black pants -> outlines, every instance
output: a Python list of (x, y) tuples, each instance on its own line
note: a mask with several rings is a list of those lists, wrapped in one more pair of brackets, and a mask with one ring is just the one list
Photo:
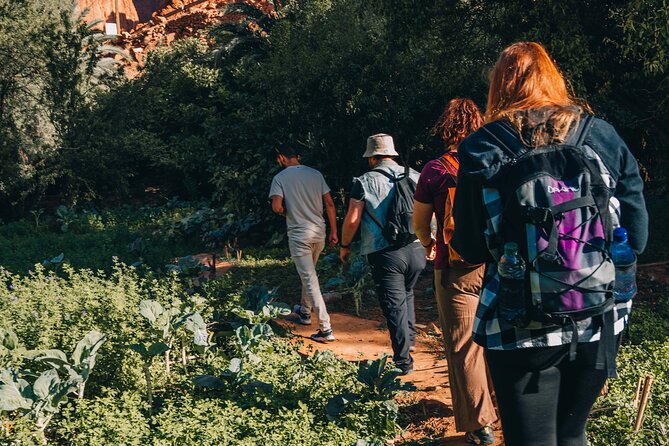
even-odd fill
[(607, 376), (606, 370), (595, 370), (595, 364), (599, 342), (578, 344), (576, 360), (570, 361), (568, 355), (569, 346), (526, 348), (504, 351), (486, 349), (486, 355), (495, 390), (501, 418), (505, 442), (509, 446), (586, 446), (585, 428), (588, 415), (604, 384)]
[(413, 362), (409, 350), (410, 346), (415, 343), (415, 323), (414, 294), (413, 289), (426, 263), (424, 250), (419, 243), (412, 243), (402, 248), (391, 248), (376, 252), (368, 255), (368, 261), (371, 267), (373, 279), (375, 283), (380, 304), (387, 322), (394, 354), (393, 359), (397, 366), (403, 370), (411, 369)]

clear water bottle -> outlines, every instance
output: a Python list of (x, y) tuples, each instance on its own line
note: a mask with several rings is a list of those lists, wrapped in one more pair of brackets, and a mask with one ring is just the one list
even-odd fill
[(626, 302), (633, 298), (637, 292), (636, 275), (636, 256), (628, 242), (627, 232), (625, 228), (619, 227), (614, 230), (611, 248), (611, 255), (615, 268), (615, 283), (613, 293), (615, 302)]
[(498, 264), (498, 271), (500, 279), (500, 286), (498, 296), (498, 309), (500, 317), (512, 325), (522, 328), (527, 326), (529, 322), (527, 308), (525, 302), (525, 262), (518, 252), (518, 244), (514, 242), (507, 242), (504, 246), (504, 252)]

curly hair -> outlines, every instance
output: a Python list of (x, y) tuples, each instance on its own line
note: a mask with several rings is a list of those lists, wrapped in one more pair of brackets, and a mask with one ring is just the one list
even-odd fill
[(444, 143), (445, 150), (456, 149), (460, 142), (483, 125), (483, 117), (478, 107), (471, 99), (465, 98), (456, 98), (450, 100), (438, 121), (432, 129), (432, 135), (440, 137)]

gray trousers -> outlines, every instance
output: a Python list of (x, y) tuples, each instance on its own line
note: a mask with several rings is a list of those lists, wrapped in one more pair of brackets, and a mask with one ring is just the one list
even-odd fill
[(331, 329), (330, 320), (321, 291), (316, 270), (316, 265), (319, 257), (325, 246), (325, 241), (315, 242), (306, 242), (298, 240), (289, 239), (289, 247), (292, 259), (295, 265), (302, 284), (301, 304), (305, 313), (310, 314), (314, 311), (318, 319), (320, 330), (326, 331)]

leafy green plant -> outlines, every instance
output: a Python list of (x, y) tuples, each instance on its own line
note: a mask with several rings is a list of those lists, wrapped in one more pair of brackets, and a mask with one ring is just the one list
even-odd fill
[[(597, 401), (590, 417), (587, 430), (589, 443), (598, 446), (611, 446), (624, 445), (637, 446), (669, 444), (667, 433), (669, 428), (669, 372), (666, 366), (669, 359), (669, 340), (645, 342), (639, 345), (622, 346), (617, 360), (618, 378), (609, 381), (607, 393)], [(639, 379), (643, 379), (647, 374), (654, 377), (651, 396), (644, 417), (642, 428), (639, 432), (634, 432), (634, 426), (638, 413), (638, 401), (635, 396)]]
[(77, 384), (77, 394), (79, 399), (83, 398), (86, 383), (95, 364), (98, 351), (102, 345), (107, 339), (106, 335), (94, 330), (88, 333), (77, 345), (69, 360), (63, 351), (56, 349), (44, 350), (38, 353), (34, 360), (48, 365), (59, 372), (76, 380)]
[(59, 205), (55, 213), (56, 217), (56, 221), (59, 225), (59, 229), (64, 233), (68, 231), (73, 223), (77, 220), (78, 216), (75, 210), (64, 205)]
[(35, 227), (39, 227), (40, 225), (40, 219), (43, 214), (44, 214), (44, 209), (42, 208), (38, 208), (40, 209), (31, 210), (30, 212), (33, 216), (35, 223)]
[(396, 422), (399, 409), (394, 399), (398, 392), (416, 389), (411, 383), (402, 383), (398, 378), (401, 372), (389, 362), (389, 355), (384, 355), (379, 359), (360, 363), (356, 379), (364, 385), (362, 392), (346, 392), (335, 395), (327, 402), (326, 411), (328, 419), (332, 421), (339, 420), (349, 426), (353, 426), (360, 422), (357, 415), (362, 410), (376, 416), (375, 427), (368, 432), (374, 436), (388, 437), (393, 435), (397, 427)]
[[(172, 363), (170, 353), (173, 347), (175, 341), (179, 336), (179, 329), (183, 327), (192, 334), (192, 342), (197, 346), (203, 349), (210, 346), (210, 342), (206, 324), (201, 315), (190, 307), (181, 305), (181, 301), (175, 301), (173, 306), (166, 309), (159, 302), (152, 300), (142, 300), (139, 305), (140, 314), (149, 321), (154, 335), (169, 347), (163, 352), (165, 355), (165, 368), (168, 375), (170, 374), (170, 367)], [(182, 344), (182, 362), (185, 367), (187, 361), (186, 348), (185, 344)], [(149, 346), (144, 349), (144, 353), (151, 351), (151, 347)]]
[(284, 316), (290, 314), (291, 310), (287, 304), (278, 301), (277, 288), (270, 289), (263, 286), (254, 286), (244, 291), (242, 295), (241, 305), (232, 311), (240, 320), (236, 325), (245, 324), (249, 324), (253, 325), (266, 323), (280, 316)]
[(144, 361), (143, 368), (146, 385), (146, 395), (150, 414), (153, 410), (153, 383), (151, 375), (151, 368), (153, 360), (156, 357), (164, 354), (169, 350), (169, 346), (161, 341), (157, 341), (150, 344), (137, 343), (129, 345), (129, 348), (139, 354)]
[(233, 358), (228, 367), (222, 374), (220, 378), (210, 375), (201, 375), (193, 378), (193, 383), (197, 386), (205, 388), (218, 389), (223, 389), (230, 385), (243, 389), (244, 391), (251, 392), (257, 389), (261, 389), (267, 392), (271, 392), (273, 388), (272, 384), (265, 383), (261, 381), (253, 379), (253, 375), (249, 373), (245, 373), (243, 367), (243, 360), (239, 358)]
[(265, 323), (254, 324), (251, 328), (245, 325), (237, 328), (235, 332), (239, 348), (242, 354), (251, 362), (260, 362), (260, 357), (256, 354), (260, 352), (262, 345), (266, 346), (265, 351), (271, 351), (271, 344), (266, 343), (267, 340), (272, 337), (274, 333), (269, 325)]
[(64, 253), (60, 253), (60, 254), (50, 259), (45, 259), (42, 261), (42, 265), (45, 269), (53, 271), (57, 271), (61, 269), (65, 257)]
[(187, 279), (193, 288), (198, 285), (204, 280), (200, 278), (204, 272), (209, 271), (210, 267), (205, 265), (199, 260), (190, 255), (179, 258), (176, 264), (169, 264), (165, 266), (167, 270)]
[[(0, 369), (0, 411), (15, 412), (33, 417), (37, 434), (42, 442), (46, 444), (46, 438), (44, 432), (54, 415), (58, 413), (63, 403), (67, 401), (69, 395), (73, 393), (77, 395), (79, 399), (83, 398), (85, 385), (95, 364), (95, 359), (98, 350), (105, 340), (105, 336), (99, 332), (91, 331), (78, 343), (70, 362), (62, 351), (54, 349), (38, 352), (35, 357), (35, 361), (52, 366), (47, 370), (38, 374), (28, 370), (18, 370), (12, 367)], [(6, 337), (11, 345), (16, 345), (15, 336)]]
[(322, 263), (324, 269), (335, 269), (339, 272), (327, 281), (324, 287), (327, 290), (335, 290), (341, 293), (351, 293), (355, 304), (356, 314), (359, 316), (364, 294), (369, 291), (373, 292), (373, 285), (370, 274), (371, 270), (365, 259), (361, 256), (356, 255), (351, 258), (350, 262), (346, 265), (341, 264), (337, 253), (332, 253), (324, 257)]
[(130, 253), (138, 257), (138, 260), (131, 265), (136, 267), (141, 266), (144, 262), (145, 257), (149, 250), (150, 240), (144, 237), (136, 237), (128, 246)]
[(27, 351), (20, 343), (18, 338), (15, 332), (8, 328), (0, 327), (0, 368), (5, 368), (15, 364), (26, 355)]

